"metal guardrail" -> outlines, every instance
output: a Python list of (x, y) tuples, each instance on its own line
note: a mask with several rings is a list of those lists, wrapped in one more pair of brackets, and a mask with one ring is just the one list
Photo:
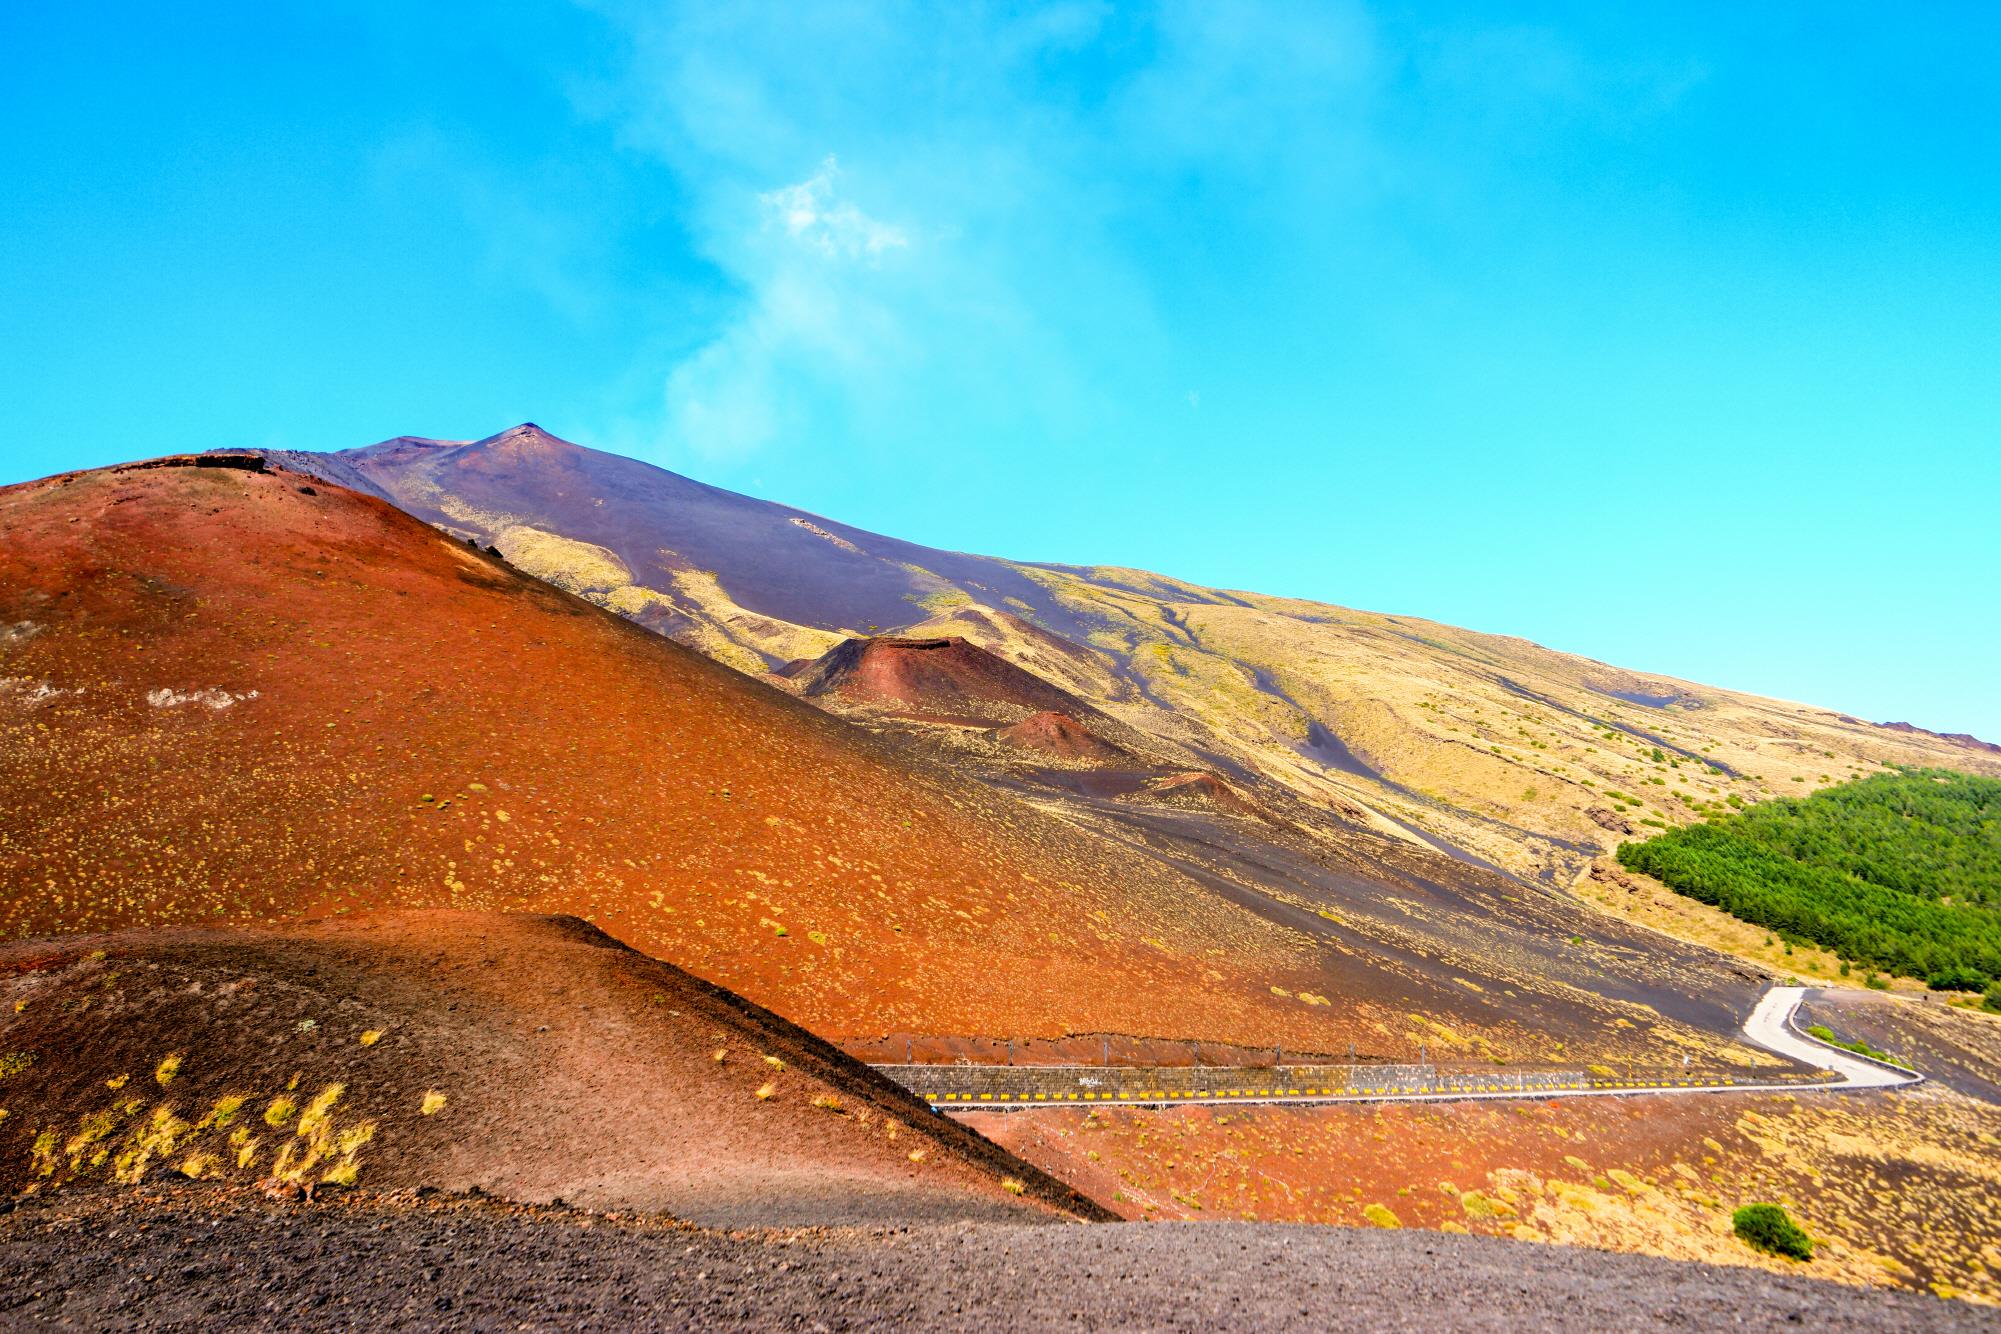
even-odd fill
[(1013, 1108), (1041, 1105), (1204, 1103), (1518, 1097), (1669, 1090), (1711, 1090), (1811, 1086), (1829, 1077), (1820, 1072), (1746, 1078), (1723, 1074), (1635, 1071), (1610, 1076), (1583, 1069), (1528, 1071), (1446, 1070), (1431, 1066), (1297, 1066), (1276, 1068), (920, 1065), (882, 1065), (874, 1068), (936, 1107)]

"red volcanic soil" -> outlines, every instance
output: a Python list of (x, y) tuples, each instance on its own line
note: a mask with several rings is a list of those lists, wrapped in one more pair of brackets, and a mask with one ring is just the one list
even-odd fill
[[(1809, 1273), (1819, 1278), (1919, 1288), (1941, 1281), (1986, 1303), (2001, 1299), (1992, 1259), (2001, 1237), (1994, 1215), (1991, 1162), (2001, 1117), (1993, 1106), (1957, 1097), (1876, 1092), (1851, 1095), (1723, 1094), (1719, 1095), (1301, 1107), (1241, 1105), (1044, 1110), (966, 1115), (967, 1124), (1130, 1218), (1255, 1221), (1371, 1226), (1371, 1210), (1387, 1209), (1404, 1228), (1437, 1228)], [(1783, 1201), (1814, 1237), (1817, 1254), (1808, 1268), (1751, 1251), (1730, 1233), (1731, 1211), (1754, 1201)]]
[[(1072, 829), (1010, 797), (904, 756), (852, 726), (513, 570), (383, 503), (311, 477), (228, 467), (165, 466), (80, 472), (0, 491), (0, 936), (408, 906), (571, 913), (833, 1038), (901, 1031), (1027, 1035), (1106, 1030), (1310, 1045), (1315, 1015), (1269, 991), (1322, 986), (1309, 940), (1198, 888), (1169, 868)], [(947, 663), (999, 660), (950, 649), (909, 654)]]
[(663, 1210), (698, 1222), (779, 1224), (1100, 1214), (1093, 1206), (791, 1023), (671, 966), (640, 955), (576, 919), (427, 911), (253, 928), (161, 928), (0, 946), (0, 1049), (14, 1068), (0, 1091), (0, 1191), (175, 1176), (387, 1187), (479, 1188), (516, 1199)]
[(1065, 713), (1045, 711), (991, 733), (994, 739), (1004, 744), (1061, 758), (1099, 763), (1130, 762), (1133, 758), (1130, 753), (1103, 740)]
[(886, 637), (845, 640), (796, 677), (806, 698), (830, 697), (847, 704), (890, 706), (905, 713), (952, 720), (977, 719), (991, 724), (1010, 723), (1039, 712), (1095, 715), (1095, 710), (1074, 696), (962, 638), (954, 637), (925, 639)]

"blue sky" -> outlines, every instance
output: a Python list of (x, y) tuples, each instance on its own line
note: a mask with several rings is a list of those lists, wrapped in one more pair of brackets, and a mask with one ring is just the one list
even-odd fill
[(775, 5), (76, 4), (0, 12), (0, 181), (1, 481), (173, 450), (232, 445), (338, 448), (403, 433), (477, 437), (530, 418), (565, 436), (917, 541), (1025, 558), (1121, 564), (1515, 634), (1638, 668), (2001, 739), (2001, 134), (2001, 6), (1790, 4)]

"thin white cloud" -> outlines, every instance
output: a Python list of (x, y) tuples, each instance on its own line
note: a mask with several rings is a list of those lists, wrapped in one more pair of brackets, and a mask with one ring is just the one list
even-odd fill
[(855, 393), (884, 393), (887, 381), (910, 362), (903, 354), (912, 314), (898, 295), (901, 276), (884, 268), (885, 256), (911, 248), (906, 229), (877, 219), (841, 193), (839, 161), (829, 154), (810, 175), (793, 184), (755, 193), (755, 210), (728, 214), (743, 220), (711, 238), (715, 251), (744, 282), (747, 301), (711, 342), (670, 370), (664, 392), (668, 429), (676, 442), (709, 460), (741, 458), (785, 434), (825, 429), (824, 413)]
[[(1352, 0), (1305, 6), (1274, 0), (984, 7), (881, 3), (725, 6), (593, 0), (629, 43), (629, 66), (595, 103), (628, 148), (661, 162), (674, 176), (679, 224), (734, 297), (734, 312), (701, 343), (664, 370), (664, 420), (635, 423), (627, 436), (648, 455), (734, 459), (773, 443), (880, 448), (1012, 435), (1056, 451), (1147, 431), (1200, 367), (1186, 312), (1239, 297), (1273, 306), (1272, 328), (1324, 325), (1325, 313), (1297, 303), (1374, 269), (1376, 250), (1403, 245), (1410, 200), (1424, 222), (1458, 215), (1461, 170), (1435, 159), (1436, 123), (1452, 124), (1470, 96), (1410, 56), (1414, 38)], [(1401, 80), (1415, 83), (1422, 105), (1386, 123), (1383, 98)], [(1543, 62), (1542, 79), (1568, 79), (1568, 58)]]
[(874, 258), (889, 250), (906, 248), (909, 243), (905, 230), (867, 216), (851, 201), (836, 196), (839, 168), (836, 156), (828, 155), (814, 173), (803, 181), (761, 194), (759, 198), (768, 213), (793, 239), (829, 257)]

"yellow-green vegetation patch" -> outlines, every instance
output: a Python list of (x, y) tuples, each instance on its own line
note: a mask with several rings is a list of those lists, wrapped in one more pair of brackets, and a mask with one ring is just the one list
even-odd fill
[(1363, 1216), (1372, 1225), (1381, 1228), (1400, 1228), (1402, 1224), (1400, 1218), (1386, 1205), (1379, 1203), (1371, 1203), (1363, 1209)]
[(375, 1121), (360, 1121), (341, 1128), (332, 1113), (344, 1093), (344, 1085), (336, 1081), (323, 1087), (300, 1114), (294, 1138), (281, 1145), (270, 1174), (275, 1179), (303, 1185), (317, 1168), (320, 1182), (352, 1186), (359, 1173), (358, 1151), (372, 1140), (376, 1129)]
[(23, 1072), (32, 1066), (37, 1058), (33, 1052), (11, 1052), (0, 1055), (0, 1079), (5, 1079)]
[(906, 594), (906, 599), (935, 614), (974, 604), (971, 596), (956, 588), (947, 588), (921, 595)]
[(434, 1090), (427, 1090), (423, 1096), (420, 1105), (420, 1114), (427, 1116), (433, 1115), (440, 1111), (447, 1105), (448, 1099), (444, 1093)]
[(129, 1135), (120, 1151), (113, 1160), (113, 1179), (124, 1184), (138, 1184), (154, 1159), (172, 1154), (192, 1127), (175, 1114), (171, 1105), (163, 1104), (154, 1108), (151, 1117), (144, 1121)]
[(320, 1134), (329, 1125), (331, 1109), (340, 1099), (344, 1091), (344, 1085), (338, 1081), (327, 1085), (309, 1102), (300, 1116), (297, 1131), (302, 1137)]
[(572, 593), (606, 592), (632, 583), (631, 571), (616, 554), (600, 546), (525, 525), (511, 525), (497, 535), (496, 544), (515, 567)]
[(104, 1150), (93, 1151), (100, 1141), (104, 1140), (119, 1126), (121, 1118), (115, 1109), (104, 1109), (81, 1117), (77, 1130), (63, 1146), (71, 1172), (79, 1171), (86, 1160), (102, 1161)]
[(183, 1061), (182, 1054), (177, 1052), (166, 1055), (158, 1064), (154, 1073), (155, 1080), (163, 1088), (171, 1084), (180, 1071)]
[(198, 1124), (198, 1128), (225, 1128), (231, 1124), (247, 1100), (247, 1096), (232, 1094), (220, 1097)]
[(1638, 1195), (1652, 1189), (1649, 1183), (1632, 1173), (1623, 1169), (1614, 1168), (1607, 1171), (1608, 1176), (1629, 1194)]
[[(135, 1098), (81, 1114), (69, 1132), (50, 1126), (40, 1128), (29, 1149), (34, 1173), (57, 1184), (95, 1177), (124, 1184), (138, 1184), (156, 1167), (199, 1180), (253, 1171), (260, 1152), (251, 1125), (236, 1124), (252, 1096), (243, 1092), (220, 1095), (197, 1120), (187, 1120), (173, 1101), (162, 1101), (147, 1111), (143, 1100)], [(270, 1175), (304, 1185), (316, 1169), (324, 1169), (318, 1180), (351, 1185), (360, 1172), (359, 1150), (373, 1139), (376, 1127), (372, 1120), (340, 1125), (334, 1114), (344, 1086), (332, 1082), (321, 1089), (297, 1117), (294, 1135), (286, 1140)], [(293, 1121), (298, 1108), (293, 1098), (282, 1094), (267, 1103), (261, 1119), (276, 1130)]]

